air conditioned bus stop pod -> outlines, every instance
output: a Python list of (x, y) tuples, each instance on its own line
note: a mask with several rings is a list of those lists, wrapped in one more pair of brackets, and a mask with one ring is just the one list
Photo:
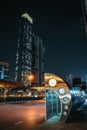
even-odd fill
[(86, 97), (85, 96), (85, 92), (84, 92), (80, 89), (79, 88), (79, 87), (70, 88), (68, 84), (61, 78), (60, 77), (50, 73), (45, 73), (45, 82), (46, 98), (46, 122), (51, 123), (61, 123), (65, 122), (65, 121), (68, 117), (70, 113), (71, 110), (75, 108), (79, 108), (77, 107), (81, 105), (85, 102)]

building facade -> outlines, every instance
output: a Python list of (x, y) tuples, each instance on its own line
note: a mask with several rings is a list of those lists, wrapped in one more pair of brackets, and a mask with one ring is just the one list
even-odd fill
[(33, 46), (32, 53), (32, 60), (33, 58), (32, 63), (32, 72), (34, 73), (35, 77), (35, 83), (33, 84), (36, 84), (38, 86), (43, 86), (44, 82), (44, 78), (45, 64), (45, 49), (43, 45), (42, 39), (41, 39), (37, 36), (33, 35), (32, 40), (32, 46), (33, 44), (32, 48)]
[(22, 14), (20, 19), (19, 21), (18, 34), (18, 38), (17, 49), (16, 56), (15, 73), (15, 81), (18, 82), (22, 82), (23, 84), (27, 84), (29, 83), (29, 79), (28, 76), (32, 73), (34, 77), (33, 82), (32, 80), (32, 85), (38, 86), (36, 85), (41, 85), (44, 79), (44, 74), (43, 76), (44, 70), (44, 59), (42, 58), (45, 52), (45, 50), (43, 46), (42, 41), (40, 38), (35, 35), (34, 34), (32, 31), (32, 27), (33, 21), (31, 17), (30, 18), (29, 14), (25, 13), (23, 14)]
[(32, 38), (31, 34), (32, 36), (32, 31), (30, 19), (29, 20), (30, 16), (26, 13), (20, 16), (22, 17), (19, 19), (18, 34), (18, 40), (17, 47), (16, 58), (15, 73), (15, 81), (21, 82), (19, 81), (24, 81), (25, 79), (26, 74), (27, 74), (31, 71), (32, 65)]
[(82, 13), (82, 16), (80, 16), (84, 19), (82, 19), (84, 24), (84, 27), (82, 27), (86, 29), (84, 29), (85, 31), (86, 37), (87, 35), (87, 0), (81, 0)]
[(9, 70), (10, 66), (8, 63), (4, 62), (0, 62), (0, 79), (3, 80), (9, 80), (10, 78), (10, 68)]

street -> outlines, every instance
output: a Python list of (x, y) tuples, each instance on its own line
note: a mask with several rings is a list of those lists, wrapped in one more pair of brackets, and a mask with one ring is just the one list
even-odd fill
[(45, 101), (41, 100), (37, 100), (39, 101), (30, 101), (26, 103), (10, 104), (0, 104), (0, 130), (87, 130), (87, 111), (81, 112), (83, 111), (76, 113), (78, 112), (74, 113), (71, 113), (71, 114), (66, 122), (62, 124), (47, 124), (45, 121)]
[(26, 124), (26, 127), (27, 125), (29, 130), (31, 127), (35, 127), (35, 125), (44, 121), (45, 119), (45, 115), (44, 106), (45, 108), (44, 102), (38, 101), (31, 101), (27, 103), (15, 104), (1, 104), (0, 107), (0, 130), (15, 130), (17, 126), (18, 127), (24, 124)]

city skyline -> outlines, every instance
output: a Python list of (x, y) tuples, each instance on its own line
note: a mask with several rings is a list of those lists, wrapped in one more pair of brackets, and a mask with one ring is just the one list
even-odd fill
[(61, 2), (57, 3), (56, 1), (52, 3), (52, 2), (39, 1), (35, 2), (34, 0), (26, 1), (22, 1), (20, 4), (20, 0), (18, 1), (14, 1), (9, 4), (8, 2), (2, 3), (0, 10), (1, 19), (0, 24), (0, 44), (1, 51), (0, 54), (0, 59), (1, 61), (5, 61), (11, 64), (12, 69), (15, 63), (15, 56), (17, 41), (17, 19), (19, 15), (23, 12), (28, 12), (33, 19), (34, 26), (33, 29), (37, 35), (41, 37), (43, 41), (43, 43), (46, 49), (46, 63), (45, 70), (46, 72), (50, 72), (58, 75), (62, 75), (70, 73), (81, 76), (84, 80), (87, 80), (87, 55), (86, 51), (87, 46), (87, 42), (86, 38), (83, 33), (83, 29), (81, 27), (80, 16), (81, 18), (81, 4), (79, 0), (75, 1), (76, 0), (72, 1), (66, 0), (65, 2)]

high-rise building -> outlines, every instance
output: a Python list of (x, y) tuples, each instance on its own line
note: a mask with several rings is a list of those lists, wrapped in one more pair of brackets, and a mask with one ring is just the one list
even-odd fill
[(82, 13), (83, 23), (84, 23), (85, 33), (87, 37), (87, 0), (81, 0)]
[(44, 69), (45, 63), (45, 49), (43, 45), (42, 39), (41, 39), (37, 36), (33, 35), (32, 42), (33, 47), (32, 45), (33, 48), (32, 51), (33, 56), (32, 54), (32, 60), (33, 58), (32, 63), (32, 71), (34, 74), (36, 78), (35, 79), (34, 85), (35, 84), (38, 86), (42, 86), (44, 83), (44, 73), (45, 67)]
[(15, 81), (21, 82), (20, 81), (24, 82), (26, 75), (31, 71), (32, 67), (32, 29), (31, 25), (33, 22), (32, 18), (26, 13), (25, 13), (23, 14), (22, 14), (19, 20), (18, 35), (18, 42), (17, 46), (16, 59), (15, 74)]
[(10, 70), (9, 69), (10, 65), (8, 63), (4, 62), (0, 62), (0, 79), (5, 80), (9, 80), (10, 76)]
[(45, 50), (41, 39), (33, 33), (32, 28), (33, 21), (31, 17), (26, 13), (24, 13), (23, 15), (22, 13), (20, 20), (19, 19), (18, 35), (18, 42), (17, 47), (16, 58), (15, 75), (15, 81), (21, 82), (25, 84), (29, 83), (29, 79), (28, 77), (32, 72), (32, 74), (34, 77), (34, 79), (32, 81), (32, 85), (36, 86), (40, 85), (39, 86), (43, 84), (44, 80), (44, 56)]

